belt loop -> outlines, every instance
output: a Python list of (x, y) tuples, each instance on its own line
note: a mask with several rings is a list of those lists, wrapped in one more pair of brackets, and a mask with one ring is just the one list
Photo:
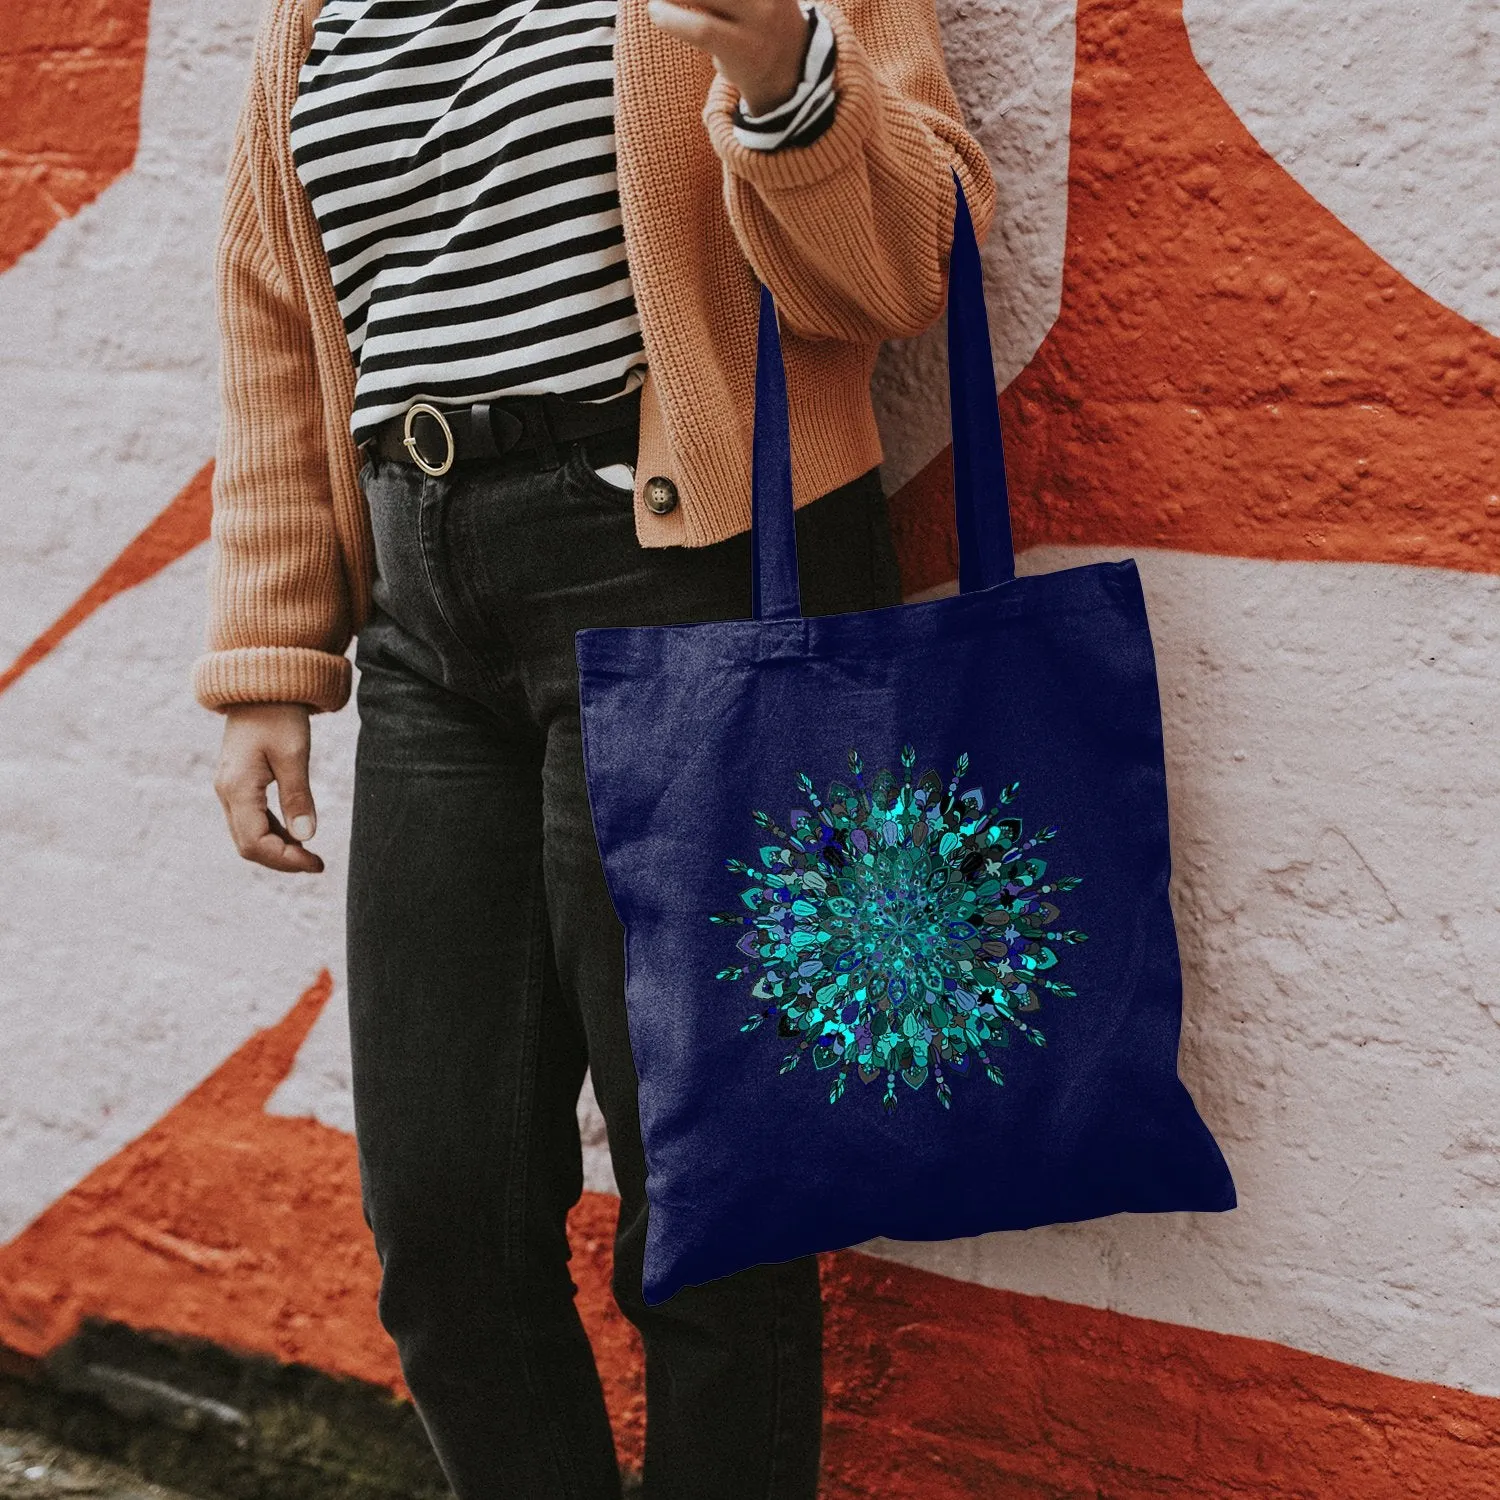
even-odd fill
[(469, 415), (470, 439), (477, 456), (492, 458), (502, 455), (494, 434), (491, 404), (487, 402), (476, 402), (471, 405)]
[(539, 396), (532, 406), (537, 432), (536, 446), (541, 464), (548, 469), (557, 469), (561, 462), (552, 425), (548, 417), (547, 410), (549, 398), (545, 396)]

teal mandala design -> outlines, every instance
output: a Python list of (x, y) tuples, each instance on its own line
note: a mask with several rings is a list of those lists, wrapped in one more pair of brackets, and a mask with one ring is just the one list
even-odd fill
[(834, 781), (822, 798), (806, 773), (796, 777), (808, 807), (790, 812), (789, 832), (760, 810), (752, 815), (765, 838), (755, 865), (729, 858), (726, 868), (745, 880), (740, 911), (716, 913), (713, 922), (744, 929), (736, 945), (747, 962), (720, 970), (720, 981), (748, 984), (757, 1006), (740, 1030), (751, 1033), (770, 1021), (791, 1046), (779, 1068), (784, 1075), (802, 1064), (832, 1074), (828, 1102), (837, 1104), (852, 1076), (867, 1084), (884, 1079), (883, 1107), (896, 1108), (898, 1078), (917, 1091), (932, 1078), (939, 1102), (950, 1107), (951, 1077), (981, 1068), (992, 1084), (1004, 1083), (995, 1055), (1017, 1035), (1041, 1048), (1046, 1039), (1031, 1019), (1046, 993), (1071, 998), (1076, 991), (1053, 977), (1062, 947), (1087, 940), (1084, 932), (1062, 928), (1058, 898), (1081, 883), (1079, 876), (1051, 877), (1041, 851), (1060, 831), (1053, 825), (1026, 836), (1020, 819), (1007, 811), (1020, 787), (1012, 783), (988, 807), (981, 787), (963, 787), (970, 759), (961, 754), (950, 780), (931, 769), (914, 776), (915, 750), (906, 746), (899, 776), (887, 769), (867, 778), (858, 752), (849, 751), (849, 782)]

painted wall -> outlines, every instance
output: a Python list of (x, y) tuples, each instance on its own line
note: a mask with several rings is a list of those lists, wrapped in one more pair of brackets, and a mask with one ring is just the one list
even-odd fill
[[(829, 1496), (1487, 1496), (1500, 1492), (1500, 774), (1492, 750), (1500, 735), (1500, 253), (1486, 168), (1500, 145), (1500, 13), (1483, 0), (1236, 0), (947, 0), (944, 19), (953, 77), (1001, 178), (1003, 211), (985, 252), (1024, 567), (1034, 571), (1133, 553), (1146, 575), (1163, 679), (1180, 920), (1189, 972), (1182, 1070), (1231, 1160), (1243, 1205), (1229, 1216), (1141, 1218), (829, 1257)], [(257, 1), (35, 0), (0, 43), (0, 668), (0, 1129), (0, 1344), (27, 1357), (59, 1347), (90, 1313), (266, 1352), (400, 1389), (393, 1354), (372, 1313), (377, 1271), (358, 1209), (341, 992), (341, 890), (354, 710), (317, 721), (323, 880), (291, 881), (246, 867), (230, 851), (209, 786), (218, 722), (190, 703), (185, 674), (201, 638), (215, 385), (209, 269), (220, 180)], [(909, 591), (940, 589), (953, 574), (940, 340), (890, 348), (876, 380)], [(602, 1130), (585, 1099), (590, 1190), (576, 1212), (577, 1274), (627, 1461), (639, 1459), (642, 1412), (637, 1348), (605, 1293), (611, 1181)]]

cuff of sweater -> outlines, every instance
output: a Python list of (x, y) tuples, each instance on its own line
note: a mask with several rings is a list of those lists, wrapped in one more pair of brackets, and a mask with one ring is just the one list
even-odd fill
[(739, 94), (734, 85), (716, 74), (702, 114), (712, 146), (728, 170), (757, 188), (780, 189), (810, 186), (852, 168), (862, 161), (866, 142), (878, 119), (878, 84), (874, 70), (849, 21), (836, 6), (819, 7), (833, 33), (835, 47), (834, 92), (838, 100), (831, 126), (811, 144), (784, 151), (765, 151), (746, 147), (736, 139), (734, 127)]
[(352, 665), (347, 657), (312, 648), (281, 646), (232, 649), (207, 653), (195, 663), (193, 674), (194, 695), (202, 706), (220, 711), (239, 703), (304, 703), (315, 711), (336, 711), (349, 699), (352, 683)]

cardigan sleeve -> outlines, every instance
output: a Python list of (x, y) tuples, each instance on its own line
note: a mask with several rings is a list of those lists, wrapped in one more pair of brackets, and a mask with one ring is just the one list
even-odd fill
[(955, 203), (953, 173), (956, 169), (981, 241), (994, 214), (995, 186), (984, 152), (963, 125), (958, 101), (947, 78), (933, 0), (831, 0), (821, 6), (834, 31), (836, 113), (829, 129), (808, 146), (770, 153), (749, 150), (735, 139), (736, 88), (716, 75), (702, 116), (722, 165), (725, 201), (737, 240), (758, 276), (773, 291), (785, 327), (804, 337), (862, 341), (914, 336), (932, 324), (944, 307)]
[(274, 206), (262, 200), (277, 181), (267, 136), (267, 112), (258, 81), (251, 83), (231, 152), (215, 266), (220, 338), (221, 422), (212, 488), (213, 507), (207, 652), (194, 664), (194, 693), (203, 706), (220, 710), (244, 702), (301, 702), (316, 710), (337, 710), (349, 697), (353, 669), (344, 654), (351, 636), (348, 592), (334, 527), (327, 455), (309, 309), (282, 268), (273, 236)]

